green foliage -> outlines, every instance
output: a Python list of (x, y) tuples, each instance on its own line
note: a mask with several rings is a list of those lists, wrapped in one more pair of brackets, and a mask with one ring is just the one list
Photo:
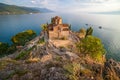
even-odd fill
[(19, 63), (15, 60), (7, 59), (5, 60), (1, 60), (0, 63), (0, 70), (4, 69), (4, 67), (5, 69), (7, 65), (11, 63), (16, 64), (17, 64)]
[(60, 56), (56, 56), (55, 59), (57, 61), (62, 61), (62, 57)]
[(30, 53), (25, 51), (23, 52), (22, 52), (15, 58), (16, 60), (24, 58), (25, 56), (29, 54)]
[(78, 50), (81, 54), (85, 54), (86, 55), (87, 54), (91, 56), (93, 58), (99, 61), (99, 59), (100, 61), (102, 57), (105, 53), (105, 48), (104, 50), (103, 44), (102, 44), (100, 39), (93, 36), (88, 36), (82, 40), (80, 41), (82, 42), (77, 43), (76, 46)]
[(19, 33), (14, 36), (13, 36), (11, 40), (14, 44), (13, 44), (9, 46), (9, 44), (8, 43), (4, 43), (0, 42), (0, 57), (2, 57), (6, 55), (10, 54), (16, 51), (16, 46), (19, 45), (23, 45), (28, 41), (34, 38), (35, 36), (36, 38), (36, 33), (32, 30), (26, 30), (26, 31)]
[(29, 57), (29, 55), (31, 51), (32, 50), (37, 46), (33, 46), (33, 47), (25, 51), (23, 51), (17, 56), (16, 56), (15, 60), (23, 59), (27, 59), (25, 58)]
[(63, 66), (63, 69), (66, 71), (65, 76), (69, 78), (71, 80), (79, 80), (79, 76), (80, 68), (80, 64), (78, 63), (72, 62), (74, 63), (68, 63)]
[(45, 42), (49, 39), (49, 32), (48, 25), (46, 24), (42, 24), (41, 26), (44, 34), (44, 38)]
[(92, 27), (89, 27), (86, 32), (86, 36), (91, 35), (92, 35), (93, 31)]
[(8, 64), (6, 61), (0, 61), (0, 70), (4, 69)]
[(42, 24), (41, 26), (43, 31), (47, 31), (48, 30), (47, 25), (48, 24)]
[(30, 48), (29, 50), (21, 52), (15, 59), (15, 60), (24, 59), (28, 56), (30, 52), (33, 48)]
[(7, 54), (10, 54), (16, 51), (17, 50), (15, 45), (11, 45), (7, 50)]
[(25, 45), (26, 42), (31, 40), (36, 37), (36, 33), (32, 30), (26, 30), (26, 31), (19, 33), (12, 37), (11, 40), (15, 45)]
[(0, 55), (3, 54), (7, 53), (7, 51), (9, 47), (10, 46), (6, 43), (4, 43), (0, 42)]
[(22, 76), (28, 72), (27, 70), (16, 70), (12, 72), (3, 80), (8, 80), (8, 79), (13, 77), (13, 76), (17, 74), (18, 76)]
[(0, 57), (2, 57), (9, 54), (14, 53), (12, 52), (16, 51), (16, 47), (14, 45), (10, 45), (10, 47), (8, 43), (4, 43), (0, 42)]
[(94, 59), (99, 62), (103, 60), (102, 59), (103, 53), (101, 51), (97, 51), (95, 54), (94, 52), (89, 55)]
[(44, 39), (45, 38), (41, 38), (38, 43), (41, 44), (43, 44), (45, 42)]

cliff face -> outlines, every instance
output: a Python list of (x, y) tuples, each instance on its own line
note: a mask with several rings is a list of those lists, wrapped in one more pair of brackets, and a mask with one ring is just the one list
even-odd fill
[(76, 54), (68, 51), (68, 50), (62, 48), (58, 48), (53, 45), (51, 44), (53, 43), (49, 43), (49, 47), (47, 51), (46, 50), (45, 45), (38, 45), (34, 47), (30, 50), (30, 53), (18, 58), (15, 57), (20, 56), (21, 53), (17, 52), (16, 53), (3, 58), (0, 61), (0, 79), (2, 80), (6, 79), (11, 80), (119, 80), (120, 70), (119, 68), (120, 64), (118, 63), (113, 60), (106, 61), (105, 64), (103, 63), (96, 62), (87, 56), (88, 57), (80, 57)]
[[(39, 41), (32, 46), (33, 47), (29, 47), (28, 48), (29, 44), (24, 47), (23, 48), (23, 49), (17, 51), (13, 54), (0, 59), (0, 80), (120, 80), (120, 63), (113, 61), (115, 60), (110, 60), (106, 61), (105, 58), (105, 57), (103, 57), (104, 59), (100, 62), (98, 62), (93, 59), (88, 55), (78, 54), (74, 45), (74, 43), (71, 43), (72, 46), (73, 44), (72, 48), (67, 48), (67, 45), (69, 45), (69, 43), (64, 46), (65, 47), (57, 46), (54, 43), (54, 41), (49, 41), (46, 46), (46, 43), (44, 42)], [(78, 37), (74, 35), (73, 37), (72, 35), (72, 41), (73, 39), (76, 43), (79, 39)], [(37, 38), (39, 38), (38, 36)]]

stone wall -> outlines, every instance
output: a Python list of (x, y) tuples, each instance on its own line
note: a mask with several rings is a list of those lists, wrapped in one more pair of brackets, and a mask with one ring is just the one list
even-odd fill
[(62, 38), (68, 39), (69, 35), (69, 31), (65, 31), (59, 32), (49, 31), (49, 38), (53, 40), (54, 39), (58, 39), (58, 34), (59, 36), (60, 40)]

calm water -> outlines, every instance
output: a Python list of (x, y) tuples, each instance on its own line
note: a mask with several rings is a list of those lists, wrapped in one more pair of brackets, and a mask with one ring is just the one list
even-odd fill
[[(10, 42), (11, 37), (19, 32), (29, 29), (32, 29), (36, 31), (39, 36), (41, 30), (40, 25), (44, 23), (50, 22), (51, 18), (52, 17), (57, 15), (62, 17), (64, 23), (68, 23), (72, 25), (72, 29), (76, 31), (77, 30), (82, 27), (86, 28), (89, 27), (84, 24), (88, 24), (94, 28), (94, 35), (102, 39), (103, 43), (104, 44), (107, 51), (107, 57), (111, 58), (111, 57), (120, 61), (120, 15), (113, 15), (89, 14), (75, 14), (71, 13), (67, 14), (59, 13), (45, 13), (43, 14), (22, 15), (4, 15), (0, 16), (0, 41), (3, 42), (7, 42), (11, 44), (11, 40)], [(97, 28), (100, 26), (104, 27), (101, 29)]]

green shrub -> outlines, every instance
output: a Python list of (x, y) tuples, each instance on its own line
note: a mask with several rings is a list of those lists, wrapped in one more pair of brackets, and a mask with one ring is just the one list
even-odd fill
[(37, 47), (35, 46), (34, 46), (28, 50), (24, 51), (21, 52), (15, 59), (15, 60), (24, 59), (29, 56), (29, 55), (31, 51), (32, 49), (33, 51), (33, 48)]
[(15, 45), (11, 45), (7, 50), (7, 54), (11, 54), (15, 52), (17, 50)]
[(3, 80), (8, 80), (8, 79), (13, 77), (13, 76), (17, 74), (19, 76), (25, 75), (28, 71), (26, 70), (16, 70), (12, 72)]
[(32, 30), (26, 30), (26, 31), (19, 33), (12, 37), (11, 40), (15, 45), (23, 45), (27, 42), (31, 40), (36, 37), (36, 33)]
[(62, 61), (62, 57), (60, 56), (56, 56), (55, 59), (57, 61)]
[(5, 60), (1, 60), (0, 63), (0, 70), (4, 69), (4, 67), (5, 69), (7, 65), (11, 63), (16, 64), (16, 65), (19, 64), (16, 60), (7, 59)]
[(14, 53), (16, 50), (16, 49), (15, 45), (9, 45), (8, 43), (4, 43), (0, 42), (0, 57), (3, 57), (10, 54)]
[(71, 80), (79, 80), (79, 76), (80, 68), (80, 64), (78, 63), (68, 63), (64, 65), (63, 68), (66, 72), (65, 73), (66, 78), (67, 77)]
[(98, 61), (101, 60), (102, 56), (105, 54), (105, 50), (103, 45), (100, 39), (93, 36), (87, 36), (87, 37), (81, 40), (82, 41), (76, 44), (77, 49), (79, 52), (80, 53), (86, 55), (86, 54), (90, 55), (93, 59), (98, 60)]
[(102, 60), (103, 53), (99, 52), (94, 53), (94, 52), (89, 55), (94, 59), (99, 62), (99, 61), (103, 61)]
[(38, 43), (41, 44), (45, 43), (44, 38), (41, 38)]
[(4, 43), (0, 42), (0, 55), (7, 53), (7, 51), (9, 47), (10, 46), (6, 43)]
[(8, 64), (6, 61), (0, 61), (0, 70), (5, 68)]
[(30, 52), (28, 51), (24, 51), (20, 53), (15, 59), (17, 60), (25, 58)]
[(28, 53), (29, 52), (21, 52), (15, 59), (17, 60), (22, 58), (26, 56)]

